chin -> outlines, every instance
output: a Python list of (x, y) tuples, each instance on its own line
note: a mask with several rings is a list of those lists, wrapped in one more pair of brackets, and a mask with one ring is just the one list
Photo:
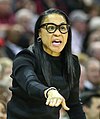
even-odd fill
[(61, 53), (62, 50), (54, 50), (53, 52), (57, 53)]
[(58, 53), (62, 52), (63, 48), (59, 48), (59, 47), (55, 49), (54, 48), (54, 52)]

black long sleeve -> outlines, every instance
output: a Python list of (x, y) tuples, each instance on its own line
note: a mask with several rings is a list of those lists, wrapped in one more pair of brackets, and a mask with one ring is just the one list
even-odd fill
[(14, 60), (13, 67), (13, 75), (14, 79), (18, 84), (21, 88), (22, 89), (27, 93), (25, 94), (27, 94), (32, 98), (37, 98), (39, 100), (43, 99), (44, 97), (45, 99), (44, 94), (44, 90), (49, 87), (46, 86), (42, 84), (44, 83), (41, 83), (41, 82), (38, 78), (34, 70), (35, 65), (37, 65), (36, 63), (34, 66), (35, 61), (34, 57), (31, 57), (29, 60), (28, 55), (25, 56), (20, 56)]

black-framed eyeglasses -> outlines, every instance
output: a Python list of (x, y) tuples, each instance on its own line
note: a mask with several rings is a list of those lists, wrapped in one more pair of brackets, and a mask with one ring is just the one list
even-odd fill
[(62, 34), (66, 34), (68, 32), (70, 25), (66, 24), (63, 24), (57, 25), (53, 23), (46, 23), (44, 24), (43, 24), (39, 27), (41, 28), (45, 28), (46, 29), (48, 33), (53, 33), (58, 29)]

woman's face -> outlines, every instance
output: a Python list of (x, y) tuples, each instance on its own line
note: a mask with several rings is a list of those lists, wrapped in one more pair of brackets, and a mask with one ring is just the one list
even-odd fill
[[(68, 30), (66, 30), (68, 25), (64, 17), (62, 15), (56, 14), (51, 14), (46, 17), (45, 18), (42, 24), (49, 23), (51, 23), (56, 24), (53, 26), (51, 25), (53, 24), (50, 24), (47, 26), (49, 31), (52, 32), (50, 31), (54, 30), (54, 26), (55, 26), (56, 29), (56, 26), (55, 25), (60, 25), (60, 27), (58, 26), (57, 28), (59, 29), (55, 30), (55, 32), (51, 33), (50, 33), (46, 30), (46, 26), (44, 26), (40, 28), (39, 37), (41, 37), (42, 43), (43, 43), (43, 47), (44, 51), (53, 56), (59, 56), (61, 51), (62, 51), (65, 46), (67, 42), (68, 36), (68, 32), (65, 32)], [(59, 32), (62, 31), (63, 32), (65, 33), (63, 33)], [(63, 25), (60, 24), (65, 24)], [(65, 25), (66, 23), (67, 25)], [(60, 31), (59, 30), (60, 28)]]

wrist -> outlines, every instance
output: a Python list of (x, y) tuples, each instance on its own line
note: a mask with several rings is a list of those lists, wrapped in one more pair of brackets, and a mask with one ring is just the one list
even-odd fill
[(58, 90), (54, 87), (52, 87), (48, 88), (48, 89), (44, 91), (45, 98), (48, 98), (48, 92), (51, 90)]

